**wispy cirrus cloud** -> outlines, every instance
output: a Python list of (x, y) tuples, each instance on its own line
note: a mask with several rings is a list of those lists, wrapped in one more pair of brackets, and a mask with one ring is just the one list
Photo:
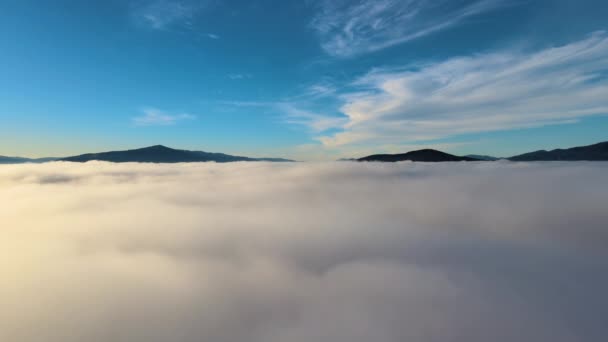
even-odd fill
[(156, 30), (162, 30), (177, 24), (182, 25), (186, 25), (192, 18), (194, 14), (198, 11), (198, 7), (185, 2), (173, 0), (156, 0), (152, 1), (144, 1), (133, 7), (133, 17), (141, 24)]
[(444, 29), (457, 25), (469, 17), (495, 9), (504, 4), (505, 0), (467, 0), (458, 2), (446, 0), (366, 0), (358, 1), (336, 0), (323, 0), (318, 3), (319, 12), (313, 19), (310, 25), (318, 34), (321, 40), (321, 46), (330, 55), (340, 57), (346, 57), (379, 50), (425, 36)]
[(185, 113), (175, 114), (171, 114), (155, 108), (143, 108), (142, 111), (142, 115), (133, 118), (132, 120), (135, 125), (142, 126), (166, 126), (173, 125), (180, 121), (188, 120), (192, 120), (196, 118), (196, 116), (189, 114)]
[(296, 103), (283, 102), (275, 104), (276, 109), (284, 115), (284, 119), (286, 123), (305, 126), (312, 130), (313, 132), (318, 133), (326, 131), (330, 129), (339, 128), (348, 122), (346, 117), (331, 116), (318, 113), (314, 111), (304, 109), (295, 104)]
[[(143, 26), (156, 30), (165, 30), (178, 28), (183, 29), (187, 29), (192, 27), (194, 18), (206, 5), (206, 1), (174, 0), (153, 0), (149, 1), (139, 1), (132, 9), (132, 16), (137, 23)], [(216, 39), (220, 37), (213, 34), (206, 34), (209, 38)]]
[(221, 104), (232, 107), (241, 107), (263, 108), (272, 113), (277, 114), (282, 122), (292, 125), (296, 125), (305, 127), (313, 133), (322, 133), (328, 130), (333, 129), (340, 128), (347, 124), (347, 118), (342, 115), (338, 116), (326, 114), (310, 109), (310, 103), (305, 101), (285, 100), (277, 101), (225, 101)]
[(314, 98), (321, 98), (331, 96), (336, 94), (338, 90), (338, 87), (332, 83), (326, 80), (310, 85), (305, 92), (303, 96)]
[(339, 146), (364, 142), (379, 144), (387, 143), (421, 141), (442, 138), (460, 134), (524, 128), (555, 124), (576, 122), (581, 117), (608, 113), (608, 33), (597, 32), (580, 41), (531, 53), (507, 51), (452, 58), (444, 61), (426, 64), (412, 70), (381, 69), (373, 71), (352, 83), (357, 90), (340, 95), (343, 102), (341, 110), (348, 118), (342, 132), (333, 135), (318, 137), (325, 146)]
[(249, 79), (253, 77), (254, 76), (248, 73), (231, 73), (233, 74), (229, 74), (227, 77), (232, 80), (238, 80)]

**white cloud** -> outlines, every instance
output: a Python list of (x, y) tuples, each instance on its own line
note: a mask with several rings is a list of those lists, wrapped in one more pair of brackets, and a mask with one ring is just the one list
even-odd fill
[(306, 97), (310, 97), (314, 99), (317, 98), (321, 98), (330, 96), (335, 95), (338, 89), (334, 84), (328, 81), (324, 81), (322, 82), (316, 83), (308, 87), (308, 88), (304, 95)]
[[(305, 101), (300, 98), (296, 101), (291, 101), (287, 100), (274, 102), (254, 101), (225, 101), (221, 104), (237, 107), (251, 107), (264, 108), (271, 112), (279, 115), (281, 120), (287, 124), (303, 126), (315, 133), (320, 133), (330, 129), (343, 127), (347, 122), (347, 118), (343, 116), (333, 116), (315, 112), (306, 108), (311, 105), (310, 101)], [(307, 99), (310, 95), (304, 95)]]
[(240, 341), (256, 342), (315, 341), (347, 342), (529, 341), (546, 342), (605, 341), (607, 270), (608, 171), (605, 163), (457, 163), (437, 164), (309, 163), (275, 164), (270, 163), (116, 164), (95, 162), (0, 166), (0, 216), (2, 220), (2, 247), (0, 251), (0, 340), (26, 342), (161, 342)]
[(206, 35), (210, 38), (215, 40), (220, 39), (220, 36), (216, 34), (210, 33), (209, 33)]
[(219, 103), (223, 105), (229, 106), (240, 107), (270, 107), (274, 105), (274, 103), (272, 102), (260, 101), (220, 101)]
[(207, 1), (201, 1), (197, 2), (188, 0), (183, 1), (177, 0), (144, 0), (133, 7), (133, 15), (136, 21), (140, 24), (156, 30), (162, 30), (171, 29), (177, 27), (184, 29), (189, 28), (193, 25), (192, 20), (202, 9)]
[(233, 80), (236, 80), (249, 79), (253, 77), (251, 74), (245, 73), (236, 73), (232, 74), (229, 74), (228, 77), (229, 78)]
[(319, 4), (320, 10), (318, 15), (311, 21), (311, 26), (320, 36), (322, 48), (332, 56), (346, 57), (379, 50), (415, 39), (455, 26), (470, 17), (496, 8), (504, 4), (505, 0), (468, 0), (456, 2), (449, 0), (364, 0), (360, 1), (334, 0), (321, 0)]
[(146, 108), (142, 110), (143, 114), (132, 119), (134, 124), (141, 126), (162, 126), (173, 125), (180, 121), (187, 120), (192, 120), (197, 118), (193, 115), (185, 113), (177, 114), (170, 114), (155, 108)]
[(305, 126), (318, 133), (334, 128), (341, 128), (347, 121), (347, 117), (330, 116), (316, 113), (312, 111), (304, 109), (298, 107), (296, 103), (282, 102), (273, 105), (283, 116), (286, 123)]
[(413, 70), (376, 70), (354, 82), (355, 91), (342, 95), (343, 105), (340, 110), (348, 117), (348, 121), (343, 127), (344, 131), (334, 135), (319, 137), (326, 146), (337, 146), (365, 142), (377, 144), (419, 141), (443, 138), (459, 134), (513, 129), (574, 122), (582, 117), (600, 114), (608, 114), (608, 33), (598, 32), (581, 41), (532, 53), (513, 52), (509, 51), (474, 55), (469, 57), (455, 57), (444, 61), (423, 65)]

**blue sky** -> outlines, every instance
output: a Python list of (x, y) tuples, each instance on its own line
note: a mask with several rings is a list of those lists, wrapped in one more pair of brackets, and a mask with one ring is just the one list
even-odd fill
[(479, 153), (506, 156), (543, 148), (567, 147), (608, 140), (608, 5), (607, 1), (526, 0), (228, 1), (201, 0), (39, 1), (4, 1), (0, 16), (0, 155), (53, 156), (162, 144), (174, 147), (256, 156), (282, 156), (305, 160), (326, 160), (384, 152), (402, 152), (429, 146), (458, 154)]

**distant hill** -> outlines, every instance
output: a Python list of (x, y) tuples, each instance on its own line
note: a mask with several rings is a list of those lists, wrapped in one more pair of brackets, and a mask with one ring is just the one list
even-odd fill
[(401, 154), (382, 154), (372, 155), (358, 159), (358, 161), (387, 162), (411, 161), (420, 162), (445, 162), (468, 161), (478, 161), (480, 160), (468, 157), (461, 157), (431, 149), (422, 149), (424, 150), (419, 150)]
[(0, 164), (12, 164), (33, 163), (42, 163), (52, 161), (58, 159), (56, 158), (32, 158), (14, 157), (0, 156)]
[(29, 158), (14, 157), (0, 156), (0, 164), (10, 164), (25, 163), (29, 162)]
[(549, 151), (543, 150), (523, 154), (509, 158), (507, 159), (514, 161), (608, 161), (608, 142), (602, 142), (593, 145), (563, 149), (557, 149)]
[(279, 158), (253, 158), (238, 156), (234, 156), (221, 153), (215, 153), (174, 149), (160, 145), (157, 145), (149, 147), (131, 150), (96, 153), (92, 153), (69, 157), (59, 159), (60, 161), (79, 162), (84, 162), (96, 160), (98, 161), (121, 162), (136, 162), (159, 163), (201, 162), (207, 162), (211, 161), (216, 162), (259, 161), (284, 162), (290, 162), (291, 160)]
[(472, 154), (470, 155), (466, 155), (466, 157), (467, 157), (479, 160), (488, 161), (494, 161), (502, 159), (500, 158), (484, 155), (478, 155)]
[[(216, 153), (175, 149), (160, 145), (137, 149), (84, 154), (65, 158), (29, 158), (0, 156), (0, 164), (42, 163), (52, 161), (86, 162), (94, 160), (114, 162), (137, 162), (160, 163), (198, 162), (205, 162), (212, 161), (222, 163), (227, 162), (248, 161), (293, 162), (293, 160), (278, 158), (255, 158)], [(566, 149), (557, 149), (549, 151), (543, 150), (518, 155), (505, 159), (513, 161), (608, 161), (608, 141), (586, 146), (577, 147)], [(400, 154), (376, 154), (357, 159), (342, 159), (338, 161), (364, 161), (387, 162), (409, 161), (424, 162), (488, 161), (492, 161), (502, 159), (484, 155), (476, 155), (458, 156), (431, 149), (423, 149)]]

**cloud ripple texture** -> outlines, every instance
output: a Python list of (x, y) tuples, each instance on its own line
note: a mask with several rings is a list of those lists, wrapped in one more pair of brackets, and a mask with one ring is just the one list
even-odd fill
[(29, 342), (196, 342), (366, 342), (607, 341), (608, 307), (608, 163), (406, 163), (388, 164), (339, 162), (332, 163), (120, 164), (93, 162), (78, 164), (57, 162), (40, 165), (0, 165), (0, 341)]

